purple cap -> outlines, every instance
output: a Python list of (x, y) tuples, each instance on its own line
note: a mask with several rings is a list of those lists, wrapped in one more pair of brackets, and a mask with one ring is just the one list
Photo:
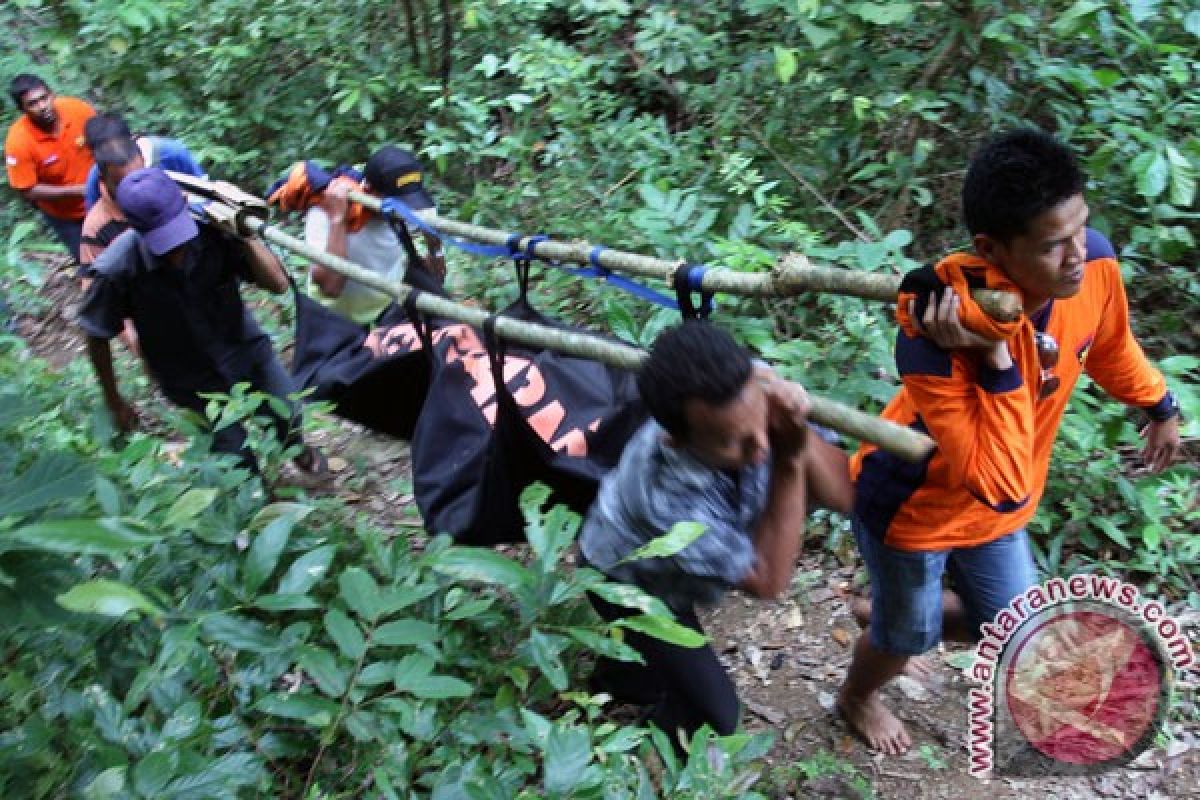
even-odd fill
[(155, 255), (162, 255), (196, 237), (199, 231), (189, 212), (186, 198), (173, 180), (160, 168), (143, 168), (126, 176), (117, 187), (117, 203), (132, 227), (140, 233), (148, 249)]

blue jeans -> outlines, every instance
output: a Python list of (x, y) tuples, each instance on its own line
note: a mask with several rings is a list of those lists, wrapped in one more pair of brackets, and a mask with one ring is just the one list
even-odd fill
[(50, 227), (66, 248), (75, 261), (79, 261), (83, 220), (71, 220), (54, 217), (42, 211), (41, 215), (45, 223)]
[(1021, 529), (983, 545), (939, 551), (904, 551), (889, 546), (866, 530), (858, 519), (853, 519), (854, 533), (870, 577), (872, 596), (869, 634), (871, 643), (877, 650), (896, 655), (918, 655), (935, 647), (942, 636), (942, 575), (948, 571), (965, 607), (971, 632), (978, 639), (981, 624), (988, 622), (1013, 599), (1037, 583), (1037, 575), (1025, 530)]

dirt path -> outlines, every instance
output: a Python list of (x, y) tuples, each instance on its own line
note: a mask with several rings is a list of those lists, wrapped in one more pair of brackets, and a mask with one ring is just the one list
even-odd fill
[[(976, 798), (995, 800), (1041, 796), (1056, 798), (1200, 798), (1200, 708), (1197, 704), (1198, 671), (1180, 689), (1170, 728), (1176, 741), (1147, 751), (1131, 767), (1096, 776), (1031, 780), (997, 779), (983, 785), (967, 773), (967, 691), (970, 685), (960, 670), (969, 651), (956, 648), (935, 653), (932, 688), (904, 677), (885, 690), (889, 702), (913, 733), (916, 745), (903, 757), (886, 758), (869, 752), (831, 710), (857, 629), (848, 609), (859, 566), (848, 553), (844, 565), (833, 552), (810, 552), (803, 557), (789, 599), (769, 605), (734, 594), (704, 618), (706, 628), (737, 683), (746, 708), (745, 721), (748, 730), (774, 729), (778, 736), (767, 776), (775, 797), (797, 797)], [(330, 456), (334, 479), (326, 489), (385, 528), (421, 525), (413, 500), (407, 444), (340, 421), (314, 437)], [(53, 269), (42, 290), (43, 306), (32, 314), (17, 314), (16, 331), (27, 339), (34, 353), (59, 368), (83, 354), (83, 345), (71, 320), (78, 293), (74, 279)], [(1171, 609), (1185, 620), (1194, 645), (1200, 645), (1200, 614), (1183, 615), (1182, 607)]]

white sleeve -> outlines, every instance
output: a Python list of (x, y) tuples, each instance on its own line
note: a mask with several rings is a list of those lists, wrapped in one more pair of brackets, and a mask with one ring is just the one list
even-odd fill
[(326, 251), (330, 230), (330, 222), (327, 214), (320, 207), (313, 207), (306, 211), (304, 237), (306, 243), (322, 251)]

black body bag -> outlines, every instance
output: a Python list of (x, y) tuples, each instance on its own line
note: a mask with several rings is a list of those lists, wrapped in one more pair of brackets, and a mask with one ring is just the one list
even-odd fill
[[(404, 439), (411, 438), (429, 386), (430, 362), (423, 350), (423, 339), (416, 329), (419, 322), (412, 303), (417, 293), (410, 294), (407, 307), (392, 303), (381, 314), (375, 325), (368, 329), (328, 308), (299, 291), (293, 282), (296, 305), (296, 330), (292, 372), (298, 387), (314, 389), (310, 399), (333, 402), (338, 415), (379, 432)], [(427, 272), (411, 251), (403, 281), (418, 290), (442, 294), (441, 283)]]
[[(430, 533), (448, 533), (461, 543), (482, 544), (524, 541), (524, 524), (518, 502), (521, 491), (538, 480), (553, 489), (552, 501), (563, 502), (582, 514), (594, 500), (600, 478), (617, 463), (625, 445), (645, 418), (633, 373), (589, 360), (500, 340), (493, 334), (494, 317), (482, 332), (464, 324), (445, 324), (428, 328), (427, 350), (433, 357), (428, 398), (413, 435), (412, 450), (415, 499)], [(521, 297), (500, 316), (576, 331), (537, 312), (527, 302), (527, 267), (521, 276)]]

